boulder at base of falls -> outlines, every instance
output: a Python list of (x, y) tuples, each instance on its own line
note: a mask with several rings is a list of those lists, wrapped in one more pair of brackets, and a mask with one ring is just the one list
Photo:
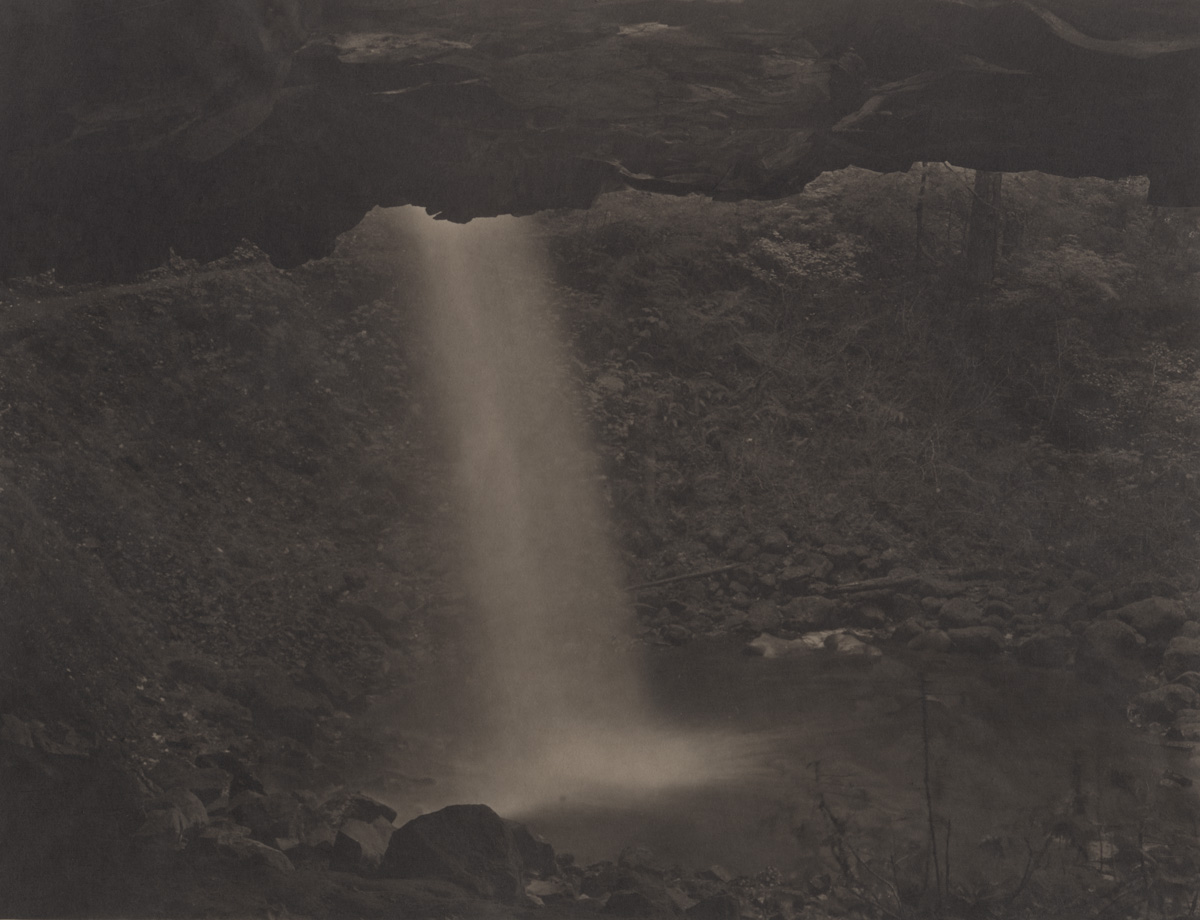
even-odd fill
[(366, 875), (373, 875), (378, 869), (384, 857), (395, 829), (385, 817), (377, 817), (370, 823), (356, 819), (348, 819), (344, 821), (334, 840), (331, 863), (332, 869)]
[(381, 877), (408, 879), (437, 879), (450, 881), (482, 896), (512, 903), (523, 897), (523, 862), (510, 826), (486, 805), (454, 805), (414, 819), (393, 833), (379, 870)]

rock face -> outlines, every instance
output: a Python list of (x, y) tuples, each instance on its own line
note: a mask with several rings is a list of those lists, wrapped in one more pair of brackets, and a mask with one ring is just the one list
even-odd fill
[(64, 277), (120, 277), (161, 263), (170, 251), (204, 260), (227, 253), (247, 237), (284, 265), (321, 255), (373, 205), (419, 204), (452, 219), (588, 205), (601, 191), (622, 187), (730, 198), (788, 196), (823, 171), (853, 165), (892, 171), (926, 159), (991, 170), (1040, 170), (1068, 175), (1149, 175), (1155, 204), (1200, 204), (1197, 23), (1184, 6), (1146, 8), (1045, 0), (1036, 3), (873, 0), (821, 3), (545, 0), (509, 3), (324, 0), (194, 0), (186, 8), (113, 0), (99, 16), (91, 0), (14, 0), (0, 9), (0, 276), (57, 268)]
[(513, 903), (523, 895), (523, 863), (520, 850), (509, 825), (485, 805), (454, 805), (414, 819), (393, 833), (379, 869), (379, 875), (389, 878), (441, 879), (453, 882), (484, 897)]

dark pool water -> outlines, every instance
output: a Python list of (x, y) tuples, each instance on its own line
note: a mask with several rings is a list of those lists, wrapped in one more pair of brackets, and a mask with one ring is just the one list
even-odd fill
[[(712, 752), (699, 758), (696, 782), (583, 785), (566, 791), (547, 781), (543, 801), (525, 794), (503, 809), (585, 863), (616, 856), (626, 845), (646, 845), (663, 862), (692, 868), (717, 863), (737, 873), (754, 873), (769, 865), (789, 874), (812, 869), (836, 822), (841, 836), (869, 857), (903, 858), (928, 844), (930, 802), (940, 847), (948, 844), (958, 872), (986, 859), (1024, 858), (1027, 842), (1042, 839), (1059, 825), (1073, 848), (1103, 857), (1106, 839), (1155, 822), (1194, 822), (1196, 796), (1185, 779), (1200, 779), (1189, 753), (1134, 729), (1125, 719), (1125, 690), (1081, 683), (1068, 673), (1028, 669), (1012, 663), (947, 656), (927, 660), (890, 653), (870, 664), (815, 653), (796, 659), (749, 658), (735, 643), (715, 641), (651, 650), (646, 663), (657, 721), (667, 734), (705, 739)], [(376, 791), (394, 801), (405, 816), (478, 795), (490, 787), (449, 712), (437, 712), (439, 696), (409, 688), (392, 717), (410, 723), (408, 745), (392, 767), (399, 781)], [(640, 760), (638, 746), (613, 737), (584, 747), (577, 764), (586, 772), (588, 756), (619, 764)], [(424, 706), (426, 718), (414, 720), (413, 710)]]

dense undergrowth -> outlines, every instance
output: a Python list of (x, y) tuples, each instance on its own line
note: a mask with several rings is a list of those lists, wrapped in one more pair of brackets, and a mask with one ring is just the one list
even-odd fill
[(592, 211), (556, 213), (543, 221), (585, 373), (586, 392), (603, 452), (610, 464), (613, 503), (629, 524), (630, 548), (641, 553), (719, 522), (753, 528), (782, 517), (827, 527), (843, 541), (882, 527), (917, 557), (957, 564), (1007, 567), (1049, 564), (1107, 572), (1119, 579), (1165, 578), (1190, 584), (1196, 574), (1198, 388), (1194, 351), (1200, 332), (1196, 311), (1197, 216), (1146, 206), (1141, 181), (1066, 180), (1032, 173), (1006, 177), (1002, 252), (994, 285), (973, 289), (962, 283), (960, 267), (972, 194), (968, 172), (933, 164), (893, 176), (850, 170), (823, 176), (798, 197), (780, 203), (726, 203), (625, 193), (607, 196)]

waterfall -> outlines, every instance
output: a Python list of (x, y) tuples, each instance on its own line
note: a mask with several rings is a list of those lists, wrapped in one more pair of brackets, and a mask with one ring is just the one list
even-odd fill
[(484, 713), (477, 719), (481, 756), (474, 793), (502, 812), (614, 790), (650, 790), (700, 781), (717, 767), (705, 743), (662, 726), (650, 708), (637, 646), (630, 633), (631, 609), (609, 538), (596, 461), (587, 447), (586, 427), (568, 370), (570, 359), (559, 329), (544, 259), (522, 218), (476, 219), (465, 225), (435, 220), (413, 207), (393, 212), (417, 250), (433, 369), (455, 460), (471, 604), (478, 617), (476, 659)]

